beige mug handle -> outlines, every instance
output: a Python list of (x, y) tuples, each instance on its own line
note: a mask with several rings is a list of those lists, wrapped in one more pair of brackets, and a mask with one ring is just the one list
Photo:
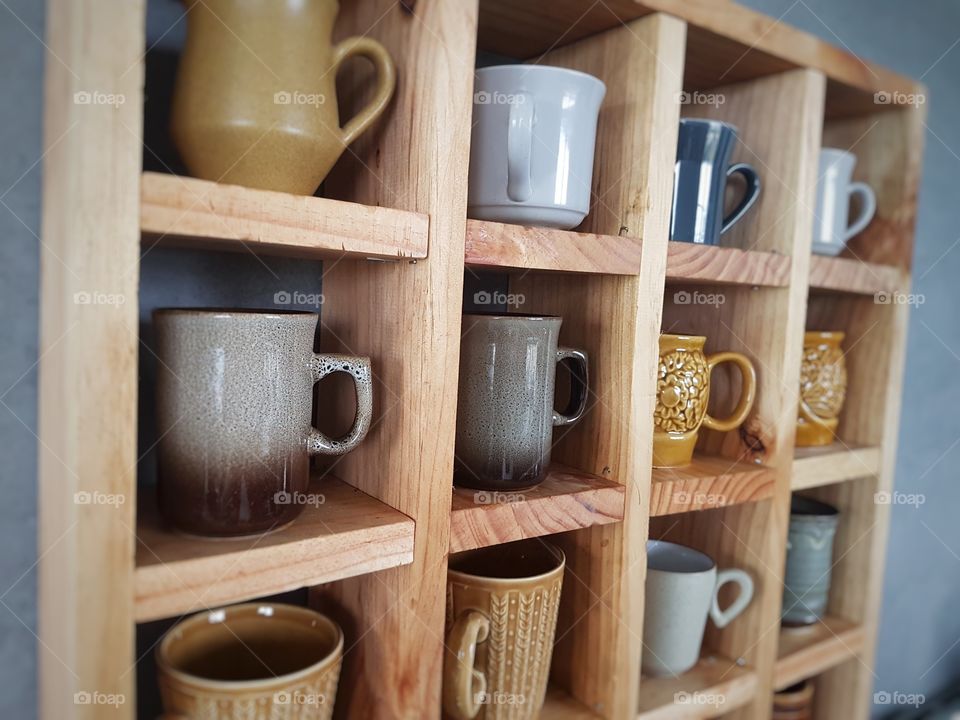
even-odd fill
[(716, 366), (724, 362), (731, 362), (738, 366), (742, 375), (742, 386), (740, 399), (733, 413), (729, 418), (721, 419), (714, 418), (708, 414), (704, 414), (703, 425), (707, 428), (723, 432), (731, 431), (743, 423), (753, 406), (756, 390), (756, 372), (750, 360), (744, 354), (728, 351), (707, 356), (708, 369), (711, 373)]
[(307, 443), (310, 455), (342, 455), (354, 449), (365, 437), (369, 429), (373, 412), (372, 403), (372, 375), (369, 357), (329, 354), (313, 354), (311, 368), (315, 382), (335, 372), (343, 372), (352, 376), (356, 391), (356, 413), (352, 429), (343, 438), (331, 439), (315, 428), (311, 428)]
[(443, 710), (454, 720), (471, 720), (477, 716), (481, 708), (481, 700), (487, 690), (486, 676), (475, 668), (476, 650), (477, 644), (486, 640), (489, 633), (489, 619), (482, 613), (476, 610), (467, 610), (457, 618), (447, 636), (443, 678)]
[(392, 97), (396, 84), (396, 69), (394, 63), (387, 50), (378, 42), (370, 38), (357, 36), (348, 38), (336, 45), (333, 51), (332, 69), (335, 74), (343, 62), (355, 56), (367, 57), (374, 65), (377, 77), (377, 85), (373, 97), (363, 109), (347, 122), (341, 130), (344, 146), (349, 145), (361, 134), (383, 113)]

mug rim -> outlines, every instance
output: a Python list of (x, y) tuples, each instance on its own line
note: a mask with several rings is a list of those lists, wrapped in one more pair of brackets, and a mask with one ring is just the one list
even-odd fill
[(838, 342), (842, 342), (846, 335), (845, 331), (805, 331), (804, 336), (804, 341), (823, 340), (832, 340), (836, 339)]
[[(688, 576), (704, 574), (716, 571), (718, 566), (715, 560), (705, 553), (692, 547), (671, 541), (654, 539), (647, 541), (646, 549), (647, 557), (647, 572), (658, 572), (667, 574)], [(651, 545), (658, 545), (681, 549), (694, 554), (707, 560), (711, 564), (706, 569), (698, 570), (664, 569), (649, 567), (649, 555)]]
[(514, 313), (502, 313), (494, 311), (484, 312), (476, 312), (462, 313), (462, 317), (473, 317), (503, 320), (509, 319), (540, 320), (548, 321), (557, 320), (562, 320), (561, 316), (538, 314)]
[[(565, 554), (558, 546), (540, 541), (541, 546), (559, 562), (550, 569), (539, 574), (515, 578), (506, 578), (488, 575), (480, 575), (448, 567), (448, 582), (456, 582), (462, 585), (486, 584), (500, 586), (518, 586), (535, 585), (557, 574), (562, 574), (565, 569)], [(486, 548), (478, 548), (474, 551), (465, 552), (488, 551), (502, 546), (490, 546)]]
[(797, 519), (809, 519), (834, 518), (840, 515), (840, 510), (834, 506), (816, 499), (804, 495), (794, 494), (791, 498), (790, 517), (791, 521)]
[(685, 117), (680, 119), (680, 124), (689, 123), (701, 123), (713, 125), (719, 125), (727, 128), (733, 131), (738, 137), (740, 133), (738, 126), (732, 123), (725, 121), (708, 118)]
[(856, 159), (856, 155), (848, 150), (845, 150), (841, 148), (831, 147), (821, 147), (820, 154), (831, 154), (838, 155), (846, 157), (851, 157)]
[(706, 336), (700, 335), (661, 333), (659, 339), (668, 339), (684, 341), (706, 341)]
[(295, 310), (264, 310), (240, 308), (196, 307), (170, 307), (168, 308), (157, 308), (152, 311), (152, 317), (204, 317), (208, 318), (219, 317), (255, 317), (259, 318), (272, 317), (310, 317), (319, 318), (319, 313)]
[(491, 65), (480, 68), (475, 68), (475, 76), (481, 73), (486, 73), (490, 71), (507, 70), (522, 70), (526, 72), (567, 74), (581, 77), (597, 84), (605, 90), (607, 85), (598, 77), (582, 71), (564, 67), (539, 64), (509, 63), (504, 64)]
[[(166, 632), (157, 647), (155, 655), (158, 669), (180, 682), (215, 690), (258, 689), (267, 689), (274, 685), (285, 684), (305, 677), (329, 664), (342, 654), (344, 643), (344, 634), (338, 623), (327, 616), (312, 609), (285, 603), (257, 603), (246, 603), (208, 610), (193, 615), (177, 623)], [(319, 660), (299, 670), (271, 677), (243, 680), (217, 680), (187, 672), (173, 666), (166, 656), (169, 649), (179, 638), (174, 636), (175, 631), (189, 629), (195, 626), (212, 624), (209, 617), (214, 613), (226, 613), (221, 622), (225, 622), (230, 614), (247, 613), (252, 611), (258, 615), (261, 608), (271, 608), (274, 617), (278, 610), (286, 614), (287, 619), (317, 621), (335, 632), (335, 646)]]

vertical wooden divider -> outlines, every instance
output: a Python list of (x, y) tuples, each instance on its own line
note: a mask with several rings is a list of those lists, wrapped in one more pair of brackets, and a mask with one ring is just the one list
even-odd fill
[[(47, 12), (41, 263), (41, 316), (39, 362), (39, 643), (38, 648), (40, 716), (47, 719), (131, 717), (135, 707), (133, 590), (137, 438), (139, 207), (145, 7), (141, 0), (117, 4), (85, 0), (49, 0)], [(94, 694), (119, 696), (119, 704), (94, 703)]]
[(590, 73), (605, 81), (608, 91), (601, 110), (594, 170), (592, 211), (579, 230), (592, 233), (643, 237), (639, 273), (634, 276), (572, 275), (534, 273), (512, 276), (511, 291), (525, 295), (524, 311), (562, 315), (561, 343), (587, 350), (591, 363), (591, 407), (584, 420), (564, 435), (555, 435), (554, 460), (620, 482), (628, 487), (624, 522), (586, 529), (555, 537), (567, 553), (568, 567), (552, 669), (553, 680), (581, 702), (608, 719), (636, 715), (642, 631), (645, 546), (649, 501), (654, 381), (678, 120), (685, 39), (685, 23), (658, 13), (551, 52), (541, 61)]
[[(824, 75), (813, 70), (794, 70), (709, 91), (724, 98), (723, 104), (686, 108), (685, 115), (723, 120), (738, 126), (740, 140), (732, 160), (752, 163), (762, 178), (763, 188), (757, 209), (724, 237), (724, 244), (751, 250), (778, 252), (791, 257), (790, 281), (787, 288), (711, 287), (702, 291), (722, 294), (724, 302), (713, 308), (665, 301), (663, 330), (707, 335), (707, 351), (736, 350), (753, 359), (758, 379), (757, 400), (752, 414), (737, 433), (702, 432), (697, 452), (762, 463), (776, 470), (775, 498), (721, 509), (656, 519), (650, 536), (662, 536), (698, 547), (715, 559), (719, 567), (739, 567), (751, 573), (756, 583), (754, 599), (744, 614), (722, 631), (709, 624), (704, 646), (726, 657), (746, 663), (758, 673), (758, 688), (754, 701), (729, 716), (740, 718), (764, 718), (769, 716), (782, 598), (783, 551), (787, 528), (800, 364), (806, 303), (814, 195), (825, 89)], [(739, 373), (714, 372), (713, 402), (725, 407), (740, 393)]]
[[(315, 590), (313, 599), (343, 622), (347, 632), (345, 664), (337, 700), (338, 718), (430, 718), (439, 716), (443, 646), (446, 563), (449, 534), (463, 271), (467, 178), (477, 17), (476, 1), (400, 3), (389, 0), (342, 4), (337, 30), (340, 37), (358, 34), (374, 37), (388, 48), (398, 67), (397, 92), (385, 117), (346, 153), (325, 184), (326, 195), (430, 214), (429, 257), (414, 266), (358, 261), (331, 262), (324, 267), (323, 347), (371, 356), (376, 379), (374, 428), (359, 448), (336, 463), (334, 471), (340, 478), (411, 516), (417, 523), (413, 564), (340, 582)], [(342, 73), (347, 81), (359, 68), (349, 67)]]

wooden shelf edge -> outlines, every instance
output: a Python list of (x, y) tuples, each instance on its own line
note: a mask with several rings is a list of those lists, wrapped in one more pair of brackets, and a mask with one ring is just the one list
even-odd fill
[(338, 479), (328, 477), (313, 481), (309, 492), (324, 495), (324, 503), (306, 507), (298, 518), (288, 526), (266, 535), (232, 539), (204, 539), (181, 535), (164, 528), (155, 507), (145, 501), (138, 515), (134, 614), (136, 622), (145, 622), (308, 586), (317, 585), (413, 562), (414, 520)]
[(791, 490), (802, 490), (875, 475), (880, 472), (881, 460), (881, 449), (877, 446), (845, 446), (839, 442), (828, 446), (796, 448), (792, 467)]
[(642, 241), (638, 238), (623, 236), (609, 236), (537, 227), (532, 227), (468, 219), (465, 240), (465, 264), (470, 266), (509, 269), (621, 275), (635, 275), (639, 272)]
[(547, 690), (544, 704), (539, 716), (545, 720), (601, 720), (602, 716), (592, 711), (585, 705), (579, 702), (557, 686), (549, 684)]
[(640, 696), (637, 720), (692, 720), (722, 716), (752, 701), (756, 696), (759, 686), (759, 678), (752, 668), (739, 666), (734, 661), (719, 655), (706, 655), (689, 671), (677, 677), (651, 678), (643, 676), (640, 686)]
[(673, 468), (653, 468), (651, 478), (650, 517), (705, 510), (770, 499), (775, 494), (776, 470), (766, 466), (738, 462), (725, 458), (705, 456), (695, 456), (693, 462), (688, 466)]
[(854, 258), (834, 257), (812, 254), (811, 259), (809, 277), (809, 285), (811, 289), (876, 296), (878, 302), (890, 302), (893, 294), (904, 291), (908, 287), (907, 272), (896, 267), (863, 261)]
[(839, 618), (828, 616), (815, 625), (802, 628), (784, 628), (780, 630), (780, 646), (774, 672), (774, 689), (780, 691), (802, 680), (819, 674), (855, 657), (862, 651), (866, 638), (866, 632), (863, 626)]
[(668, 283), (697, 282), (773, 287), (787, 287), (790, 279), (791, 257), (782, 254), (757, 251), (746, 251), (735, 248), (671, 241), (668, 246), (666, 279)]
[(560, 466), (552, 466), (545, 480), (535, 488), (514, 492), (497, 492), (454, 488), (451, 512), (450, 551), (452, 553), (599, 525), (623, 521), (625, 505), (625, 487), (613, 481)]
[(312, 258), (348, 257), (393, 260), (421, 259), (427, 257), (429, 217), (425, 214), (322, 198), (267, 191), (154, 172), (143, 172), (141, 179), (140, 225), (144, 243), (204, 249), (244, 251)]

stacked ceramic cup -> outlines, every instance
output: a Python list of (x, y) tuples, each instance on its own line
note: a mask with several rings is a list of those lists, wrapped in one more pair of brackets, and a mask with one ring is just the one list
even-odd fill
[(791, 513), (788, 533), (782, 616), (783, 625), (800, 626), (816, 623), (823, 616), (827, 608), (833, 563), (833, 543), (840, 515), (836, 508), (808, 497), (794, 495), (791, 501)]

